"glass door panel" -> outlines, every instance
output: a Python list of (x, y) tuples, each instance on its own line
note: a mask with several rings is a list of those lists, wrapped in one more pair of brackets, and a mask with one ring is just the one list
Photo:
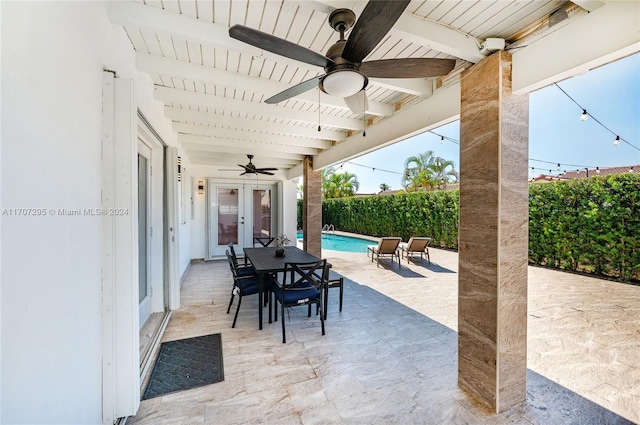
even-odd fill
[(272, 221), (271, 212), (271, 190), (262, 190), (254, 189), (252, 194), (253, 222), (253, 237), (272, 237), (272, 226), (271, 219)]
[(217, 190), (217, 246), (227, 246), (230, 242), (237, 246), (239, 239), (239, 191), (235, 188), (226, 188), (218, 187)]

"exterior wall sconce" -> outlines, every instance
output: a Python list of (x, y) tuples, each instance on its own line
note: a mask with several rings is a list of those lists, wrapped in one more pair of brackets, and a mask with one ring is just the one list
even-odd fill
[(197, 190), (198, 194), (204, 194), (204, 181), (200, 180), (198, 180), (197, 185)]

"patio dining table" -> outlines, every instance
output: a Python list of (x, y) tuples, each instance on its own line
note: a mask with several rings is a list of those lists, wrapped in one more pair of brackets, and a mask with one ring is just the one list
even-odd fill
[[(290, 262), (290, 263), (313, 262), (321, 259), (294, 246), (284, 246), (285, 254), (282, 258), (275, 255), (276, 247), (266, 247), (244, 248), (245, 255), (251, 263), (257, 274), (259, 279), (259, 302), (258, 306), (259, 312), (259, 328), (261, 331), (263, 320), (262, 316), (263, 302), (263, 289), (265, 276), (268, 274), (276, 274), (285, 270), (285, 263)], [(269, 312), (269, 323), (271, 323), (271, 309)]]

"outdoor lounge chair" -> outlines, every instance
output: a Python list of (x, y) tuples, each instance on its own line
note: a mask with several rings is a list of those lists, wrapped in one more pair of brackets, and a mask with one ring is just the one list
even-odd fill
[(373, 245), (367, 247), (367, 255), (371, 254), (372, 263), (376, 259), (378, 267), (381, 258), (387, 257), (391, 257), (393, 263), (394, 257), (397, 258), (399, 267), (400, 267), (400, 257), (398, 251), (398, 247), (401, 241), (402, 241), (400, 237), (382, 237), (377, 246)]
[(412, 257), (420, 253), (421, 260), (423, 259), (425, 254), (428, 261), (430, 264), (430, 259), (428, 247), (429, 247), (432, 238), (426, 237), (411, 237), (408, 242), (400, 245), (401, 257), (406, 257), (409, 264), (409, 257)]

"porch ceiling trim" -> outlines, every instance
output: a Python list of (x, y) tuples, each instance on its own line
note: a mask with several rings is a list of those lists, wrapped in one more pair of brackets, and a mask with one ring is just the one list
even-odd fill
[[(640, 21), (640, 1), (621, 1), (619, 2), (609, 2), (577, 20), (570, 25), (565, 26), (513, 53), (513, 91), (522, 93), (530, 92), (567, 78), (585, 73), (592, 69), (640, 51), (640, 33), (638, 25)], [(571, 54), (565, 53), (571, 50)]]

